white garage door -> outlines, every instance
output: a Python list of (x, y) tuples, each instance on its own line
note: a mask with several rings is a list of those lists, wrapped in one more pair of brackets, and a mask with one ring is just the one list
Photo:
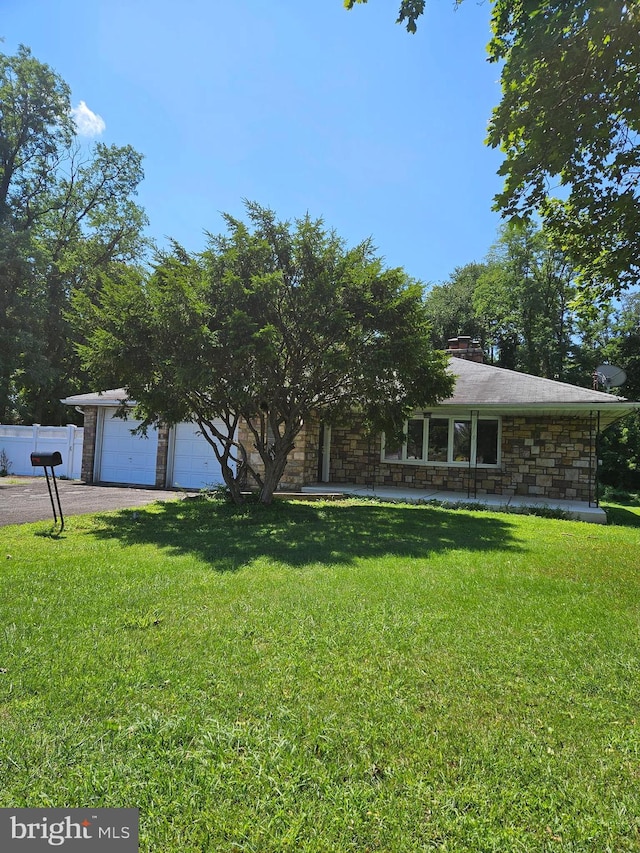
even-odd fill
[[(172, 460), (170, 467), (169, 485), (176, 488), (199, 489), (224, 482), (218, 461), (211, 446), (200, 433), (197, 425), (192, 423), (179, 423), (174, 430)], [(221, 421), (218, 427), (224, 432), (224, 427)], [(214, 422), (217, 427), (219, 422)]]
[(102, 438), (99, 458), (98, 479), (103, 482), (110, 482), (131, 485), (155, 485), (158, 438), (156, 429), (149, 429), (147, 437), (130, 434), (132, 430), (141, 422), (130, 418), (126, 420), (115, 417), (116, 409), (105, 408), (102, 429)]

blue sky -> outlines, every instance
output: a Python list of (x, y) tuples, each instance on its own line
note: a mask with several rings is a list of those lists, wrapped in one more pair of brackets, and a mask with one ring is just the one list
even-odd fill
[(130, 144), (144, 154), (145, 179), (138, 196), (150, 220), (149, 234), (160, 242), (169, 235), (193, 251), (204, 247), (204, 231), (222, 231), (221, 210), (241, 216), (243, 197), (273, 208), (282, 219), (305, 214), (321, 217), (351, 244), (371, 235), (389, 266), (403, 266), (411, 276), (432, 283), (445, 280), (455, 267), (483, 257), (495, 239), (500, 220), (490, 205), (502, 182), (496, 174), (502, 156), (483, 145), (491, 109), (499, 100), (498, 68), (485, 61), (491, 5), (468, 0), (455, 11), (453, 0), (432, 0), (415, 36), (394, 23), (399, 0), (374, 0), (347, 13), (337, 0), (77, 0), (0, 0), (2, 51), (13, 54), (20, 43), (29, 46), (38, 59), (51, 65), (71, 86), (73, 105), (101, 118), (105, 127), (97, 138), (107, 143)]

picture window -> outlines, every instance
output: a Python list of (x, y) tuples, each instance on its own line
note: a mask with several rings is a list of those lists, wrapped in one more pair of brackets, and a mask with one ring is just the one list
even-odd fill
[(489, 467), (498, 465), (500, 456), (500, 421), (496, 418), (483, 418), (474, 414), (466, 419), (457, 416), (443, 417), (426, 415), (409, 419), (404, 424), (404, 442), (386, 445), (383, 435), (382, 460), (388, 462), (433, 465), (469, 465)]

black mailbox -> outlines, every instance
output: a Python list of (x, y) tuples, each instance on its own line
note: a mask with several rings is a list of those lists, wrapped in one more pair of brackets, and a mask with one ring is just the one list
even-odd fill
[(59, 451), (56, 451), (52, 453), (31, 453), (31, 465), (34, 467), (54, 467), (62, 464), (62, 457)]
[(43, 467), (45, 473), (54, 519), (54, 526), (57, 525), (57, 517), (48, 469), (50, 468), (57, 501), (58, 509), (60, 516), (60, 534), (64, 528), (64, 519), (60, 502), (54, 467), (62, 464), (62, 457), (60, 451), (55, 451), (52, 453), (41, 453), (35, 452), (30, 454), (31, 464), (34, 467)]

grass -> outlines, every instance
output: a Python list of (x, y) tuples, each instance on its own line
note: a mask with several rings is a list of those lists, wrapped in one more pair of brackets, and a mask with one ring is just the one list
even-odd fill
[(49, 524), (0, 528), (0, 806), (139, 806), (142, 851), (320, 851), (357, 852), (636, 851), (640, 850), (639, 530), (631, 526), (603, 526), (493, 513), (368, 503), (278, 503), (268, 510), (191, 499), (106, 515), (71, 518), (61, 537), (48, 536)]
[(617, 501), (609, 500), (601, 504), (606, 511), (609, 524), (612, 524), (635, 527), (640, 527), (640, 499), (631, 496), (626, 499)]

